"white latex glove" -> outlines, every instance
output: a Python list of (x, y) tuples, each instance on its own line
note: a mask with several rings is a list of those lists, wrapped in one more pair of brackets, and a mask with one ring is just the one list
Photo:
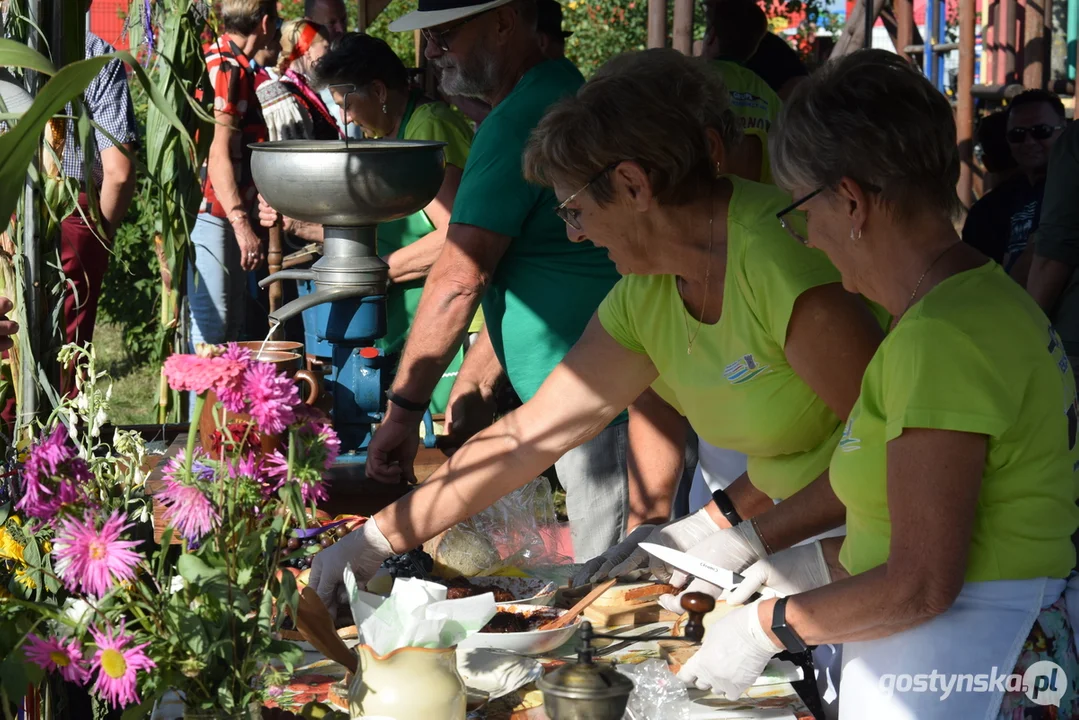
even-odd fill
[[(721, 529), (703, 508), (695, 513), (679, 520), (667, 523), (654, 529), (646, 538), (641, 538), (637, 543), (645, 541), (685, 551)], [(610, 570), (606, 577), (626, 576), (647, 569), (658, 579), (665, 582), (671, 577), (671, 569), (664, 563), (638, 548), (634, 548), (627, 558)]]
[(717, 621), (706, 631), (703, 644), (694, 656), (683, 666), (678, 675), (687, 685), (724, 695), (731, 700), (737, 698), (756, 681), (771, 658), (783, 649), (772, 642), (761, 625), (758, 615), (758, 602), (739, 608)]
[[(699, 543), (688, 549), (687, 553), (719, 567), (740, 573), (753, 563), (767, 556), (766, 551), (751, 523), (743, 522), (736, 527), (717, 531)], [(724, 594), (723, 589), (709, 583), (696, 579), (683, 592), (702, 592), (718, 599)], [(682, 594), (676, 595), (667, 594), (660, 597), (660, 605), (672, 612), (682, 614), (681, 603)], [(683, 585), (687, 579), (687, 575), (680, 571), (675, 570), (671, 577), (670, 584), (677, 586)]]
[(316, 591), (332, 617), (336, 617), (337, 609), (340, 605), (348, 606), (349, 601), (343, 580), (346, 566), (351, 564), (358, 586), (363, 588), (385, 559), (395, 554), (393, 549), (371, 517), (363, 525), (315, 555), (310, 576), (309, 583)]
[(636, 528), (622, 541), (600, 555), (584, 563), (570, 581), (573, 587), (607, 579), (614, 568), (621, 565), (637, 550), (639, 543), (649, 539), (651, 535), (657, 528), (653, 525), (641, 525)]
[(808, 545), (796, 546), (755, 562), (742, 573), (745, 579), (736, 589), (725, 591), (721, 598), (733, 605), (742, 605), (757, 591), (766, 586), (785, 596), (815, 589), (831, 582), (830, 573), (824, 557), (820, 541)]
[(277, 80), (265, 81), (257, 88), (256, 93), (262, 109), (270, 141), (310, 138), (313, 133), (313, 125), (310, 116), (284, 84)]

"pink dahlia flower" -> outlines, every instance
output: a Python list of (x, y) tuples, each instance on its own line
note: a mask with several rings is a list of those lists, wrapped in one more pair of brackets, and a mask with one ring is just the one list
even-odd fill
[(140, 702), (137, 692), (137, 672), (153, 669), (157, 665), (142, 651), (149, 643), (128, 647), (135, 639), (125, 633), (124, 623), (122, 622), (116, 634), (110, 627), (103, 632), (94, 627), (90, 627), (97, 649), (92, 661), (92, 669), (98, 673), (93, 689), (99, 698), (108, 702), (115, 707), (122, 707)]
[(136, 566), (141, 559), (141, 555), (131, 550), (141, 542), (120, 540), (121, 535), (134, 525), (124, 524), (119, 511), (114, 511), (99, 531), (91, 514), (87, 511), (83, 521), (70, 517), (63, 520), (53, 546), (56, 572), (69, 590), (75, 591), (80, 588), (89, 595), (100, 597), (107, 593), (117, 581), (134, 579)]
[(71, 639), (66, 642), (57, 638), (43, 639), (31, 633), (27, 637), (27, 643), (24, 649), (26, 657), (47, 672), (58, 671), (65, 680), (83, 686), (89, 678), (89, 671), (84, 667), (82, 652), (79, 642), (75, 639)]

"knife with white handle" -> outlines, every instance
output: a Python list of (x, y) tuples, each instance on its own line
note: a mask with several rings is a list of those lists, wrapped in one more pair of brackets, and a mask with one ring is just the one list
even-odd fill
[[(717, 566), (681, 551), (665, 546), (652, 543), (642, 542), (639, 547), (669, 565), (689, 575), (727, 590), (731, 590), (737, 587), (744, 579), (740, 574)], [(779, 593), (767, 587), (762, 587), (757, 593), (763, 598), (770, 598), (781, 597)]]

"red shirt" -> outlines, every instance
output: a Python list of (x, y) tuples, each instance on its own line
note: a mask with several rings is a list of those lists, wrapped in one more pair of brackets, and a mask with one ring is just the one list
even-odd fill
[[(230, 144), (230, 153), (240, 196), (250, 214), (257, 210), (257, 193), (251, 172), (251, 155), (249, 144), (268, 140), (268, 132), (255, 89), (269, 77), (264, 70), (252, 64), (235, 43), (225, 36), (207, 44), (203, 47), (210, 82), (214, 95), (213, 110), (240, 118), (240, 136)], [(217, 199), (205, 165), (203, 169), (203, 201), (200, 211), (221, 218), (226, 218), (228, 209), (223, 207)], [(197, 93), (197, 99), (202, 100), (201, 88)]]

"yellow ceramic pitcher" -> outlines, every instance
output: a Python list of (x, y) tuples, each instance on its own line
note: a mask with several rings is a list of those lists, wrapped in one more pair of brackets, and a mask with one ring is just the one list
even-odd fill
[(435, 649), (408, 647), (398, 649), (379, 657), (367, 644), (355, 647), (358, 657), (358, 670), (349, 686), (349, 710), (352, 717), (378, 716), (403, 720), (465, 720), (467, 691), (457, 669), (455, 648)]

